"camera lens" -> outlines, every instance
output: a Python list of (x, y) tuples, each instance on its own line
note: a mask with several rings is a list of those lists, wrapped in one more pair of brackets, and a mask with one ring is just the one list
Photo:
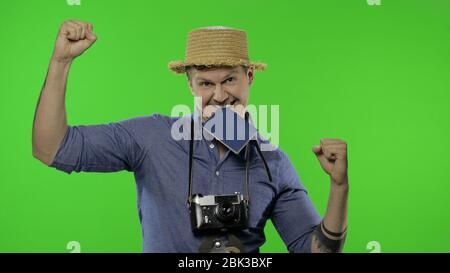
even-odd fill
[(234, 218), (236, 208), (235, 207), (232, 203), (228, 202), (224, 202), (217, 205), (215, 213), (219, 221), (224, 222), (229, 222), (233, 220)]

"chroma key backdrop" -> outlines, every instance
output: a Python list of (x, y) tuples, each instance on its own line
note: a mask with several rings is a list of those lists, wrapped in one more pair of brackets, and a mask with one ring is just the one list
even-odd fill
[[(268, 63), (267, 71), (256, 73), (249, 101), (254, 105), (278, 105), (279, 145), (289, 156), (319, 213), (324, 216), (330, 184), (311, 149), (322, 138), (339, 138), (348, 142), (349, 178), (349, 221), (345, 252), (450, 252), (450, 145), (450, 1), (446, 0), (340, 0), (294, 1), (290, 0), (166, 1), (130, 0), (126, 1), (80, 0), (12, 1), (0, 0), (0, 152), (0, 252), (142, 252), (142, 237), (136, 205), (136, 187), (133, 174), (125, 171), (114, 173), (64, 173), (47, 167), (32, 156), (31, 134), (35, 109), (46, 74), (58, 29), (65, 20), (71, 19), (92, 22), (99, 40), (72, 65), (67, 87), (66, 105), (69, 125), (103, 124), (155, 113), (170, 115), (174, 105), (184, 104), (193, 109), (193, 100), (185, 75), (176, 75), (167, 69), (168, 61), (184, 59), (187, 32), (195, 28), (209, 26), (227, 26), (245, 30), (248, 36), (250, 59)], [(266, 240), (261, 252), (288, 252), (270, 220), (265, 227)]]

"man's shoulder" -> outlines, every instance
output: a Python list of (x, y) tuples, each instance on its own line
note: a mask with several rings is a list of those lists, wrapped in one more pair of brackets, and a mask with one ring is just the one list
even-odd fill
[(289, 159), (286, 153), (278, 146), (274, 144), (269, 140), (263, 136), (259, 133), (257, 135), (258, 144), (261, 150), (265, 157), (268, 157), (268, 160), (278, 163), (283, 160), (289, 160)]
[(120, 121), (116, 123), (124, 129), (136, 139), (143, 141), (147, 139), (166, 138), (170, 135), (171, 128), (174, 122), (176, 122), (180, 117), (173, 117), (165, 115), (158, 113), (153, 113), (149, 115), (138, 116)]
[(163, 134), (170, 132), (172, 125), (177, 121), (181, 119), (180, 117), (176, 117), (164, 115), (159, 113), (154, 113), (147, 115), (139, 116), (123, 120), (117, 123), (122, 126), (126, 129), (132, 132), (140, 134), (147, 133), (150, 131), (154, 133), (158, 133)]
[(179, 117), (173, 117), (165, 115), (158, 113), (153, 113), (149, 115), (147, 115), (139, 116), (123, 120), (118, 123), (126, 127), (131, 127), (146, 128), (154, 126), (168, 126), (170, 127), (175, 121), (179, 119)]
[(258, 143), (262, 153), (270, 167), (276, 177), (282, 176), (286, 171), (286, 170), (291, 168), (292, 164), (287, 153), (277, 145), (273, 144), (267, 139), (262, 136), (258, 132)]
[[(286, 185), (297, 187), (300, 185), (300, 189), (305, 189), (303, 185), (300, 181), (299, 176), (293, 163), (290, 159), (287, 152), (283, 150), (277, 145), (273, 144), (268, 140), (258, 135), (258, 141), (262, 151), (271, 168), (272, 173), (278, 182)], [(266, 151), (263, 150), (263, 147), (266, 147)]]

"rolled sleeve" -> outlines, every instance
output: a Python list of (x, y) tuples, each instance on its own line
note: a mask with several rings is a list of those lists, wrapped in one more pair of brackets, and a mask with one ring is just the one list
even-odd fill
[(133, 171), (139, 164), (145, 154), (143, 148), (137, 143), (135, 139), (124, 127), (121, 123), (111, 123), (109, 124), (82, 126), (69, 126), (65, 136), (51, 165), (50, 166), (69, 174), (74, 171), (77, 172), (111, 172), (124, 170)]
[(321, 218), (311, 201), (309, 197), (306, 189), (301, 182), (298, 175), (287, 156), (283, 156), (280, 165), (279, 170), (280, 184), (271, 219), (276, 229), (290, 252), (296, 252), (307, 253), (311, 252), (311, 238), (313, 232), (320, 222)]

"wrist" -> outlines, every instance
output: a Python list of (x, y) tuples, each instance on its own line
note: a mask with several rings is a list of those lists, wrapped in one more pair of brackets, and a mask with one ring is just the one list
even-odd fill
[(70, 66), (73, 60), (73, 58), (61, 58), (54, 56), (52, 56), (50, 62), (51, 65), (58, 66)]
[(51, 58), (49, 65), (47, 74), (45, 82), (45, 86), (55, 84), (55, 83), (59, 85), (61, 84), (65, 85), (67, 80), (71, 65), (71, 61), (69, 60), (66, 61), (58, 60)]
[(69, 72), (71, 64), (72, 64), (72, 59), (59, 60), (52, 57), (50, 61), (49, 68), (49, 73), (51, 73), (53, 75), (61, 75), (61, 73), (67, 74)]
[(347, 179), (344, 181), (337, 182), (332, 179), (331, 180), (331, 189), (334, 190), (332, 189), (339, 191), (344, 191), (348, 192), (349, 188), (349, 186), (348, 179)]

